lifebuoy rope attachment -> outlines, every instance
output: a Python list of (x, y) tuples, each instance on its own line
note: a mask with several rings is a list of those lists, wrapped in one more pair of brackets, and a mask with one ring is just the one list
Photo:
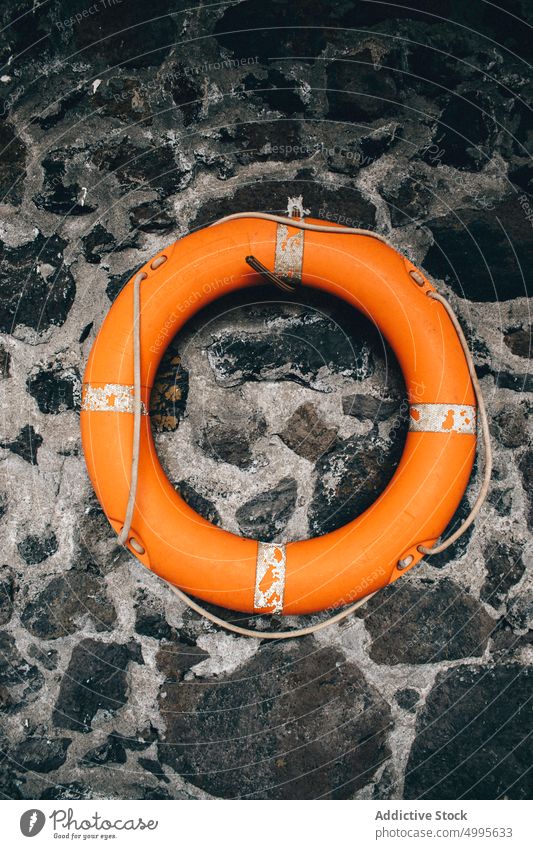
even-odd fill
[[(428, 291), (427, 296), (439, 302), (445, 308), (456, 331), (464, 353), (477, 401), (485, 454), (485, 466), (482, 486), (469, 515), (455, 532), (442, 543), (429, 549), (419, 545), (417, 550), (426, 555), (441, 553), (460, 538), (475, 520), (487, 496), (492, 469), (492, 453), (487, 415), (481, 390), (468, 344), (454, 310), (446, 298), (436, 292)], [(119, 543), (123, 545), (127, 542), (131, 528), (137, 490), (140, 447), (140, 437), (142, 406), (141, 399), (140, 303), (140, 284), (148, 276), (143, 272), (139, 272), (133, 280), (133, 333), (134, 377), (133, 398), (134, 420), (130, 488), (124, 524), (118, 538)], [(375, 593), (370, 594), (322, 622), (292, 631), (260, 632), (229, 623), (218, 617), (194, 601), (175, 585), (169, 584), (171, 589), (186, 605), (214, 624), (234, 633), (262, 640), (289, 639), (313, 634), (346, 618), (370, 599)], [(378, 240), (395, 250), (394, 245), (382, 235), (362, 228), (336, 227), (312, 224), (299, 219), (258, 212), (244, 212), (223, 217), (209, 226), (245, 218), (261, 219), (305, 230), (324, 233), (361, 235)], [(152, 264), (155, 269), (166, 260), (161, 257)], [(409, 564), (402, 560), (400, 568), (406, 568)], [(262, 273), (264, 267), (259, 263), (263, 267), (255, 269)], [(266, 273), (275, 276), (265, 268)]]

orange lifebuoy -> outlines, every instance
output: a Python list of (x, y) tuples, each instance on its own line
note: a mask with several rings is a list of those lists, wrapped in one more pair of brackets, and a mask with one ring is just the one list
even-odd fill
[[(476, 442), (476, 398), (464, 353), (453, 324), (441, 304), (426, 295), (435, 290), (422, 273), (391, 247), (365, 235), (327, 234), (251, 217), (219, 223), (174, 242), (143, 267), (140, 288), (140, 328), (133, 328), (133, 278), (115, 300), (93, 345), (83, 380), (81, 425), (84, 454), (95, 492), (114, 530), (121, 533), (130, 491), (133, 427), (133, 331), (140, 333), (142, 418), (139, 452), (139, 486), (127, 542), (128, 549), (146, 566), (180, 589), (209, 602), (243, 612), (299, 614), (344, 606), (392, 582), (421, 559), (420, 546), (432, 546), (449, 523), (466, 488), (474, 461)], [(210, 524), (191, 509), (173, 488), (159, 464), (148, 417), (150, 394), (161, 358), (172, 337), (200, 309), (222, 295), (264, 281), (245, 261), (249, 254), (279, 274), (298, 277), (303, 285), (315, 287), (343, 299), (374, 321), (391, 346), (402, 368), (410, 405), (410, 427), (401, 461), (388, 486), (369, 509), (344, 527), (317, 538), (280, 545), (239, 537)]]

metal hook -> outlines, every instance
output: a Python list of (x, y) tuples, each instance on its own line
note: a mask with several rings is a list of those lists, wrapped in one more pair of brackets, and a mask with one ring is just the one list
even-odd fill
[(293, 293), (297, 290), (297, 285), (287, 280), (280, 277), (263, 265), (257, 258), (252, 255), (245, 257), (247, 264), (255, 271), (259, 273), (269, 281), (284, 291)]

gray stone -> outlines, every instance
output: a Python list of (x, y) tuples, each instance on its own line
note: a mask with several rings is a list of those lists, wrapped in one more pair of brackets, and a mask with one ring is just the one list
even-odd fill
[(283, 531), (295, 509), (297, 492), (297, 483), (295, 479), (288, 477), (280, 480), (274, 488), (263, 492), (244, 503), (235, 513), (239, 526), (243, 536), (264, 541), (272, 541), (277, 539)]
[(338, 429), (337, 427), (328, 427), (319, 416), (313, 404), (309, 402), (298, 407), (288, 420), (283, 430), (279, 435), (285, 444), (293, 451), (311, 462), (316, 461), (323, 453), (329, 449), (335, 440)]

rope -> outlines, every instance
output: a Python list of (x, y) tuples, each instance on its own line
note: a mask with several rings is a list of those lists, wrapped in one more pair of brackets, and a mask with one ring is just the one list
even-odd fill
[(240, 635), (251, 637), (262, 640), (273, 640), (297, 638), (316, 633), (321, 630), (343, 620), (369, 600), (376, 592), (369, 594), (338, 613), (321, 622), (292, 631), (280, 631), (262, 632), (234, 625), (220, 618), (195, 602), (181, 590), (174, 585), (169, 584), (170, 588), (185, 604), (205, 618), (224, 629)]
[[(439, 293), (428, 290), (427, 295), (440, 303), (445, 308), (456, 331), (464, 353), (477, 401), (485, 454), (485, 468), (482, 486), (474, 505), (468, 516), (457, 530), (444, 542), (430, 549), (418, 545), (418, 551), (426, 555), (436, 554), (445, 550), (463, 535), (476, 518), (487, 495), (492, 469), (492, 454), (487, 414), (474, 364), (461, 326), (450, 303)], [(118, 538), (119, 544), (126, 544), (131, 527), (137, 491), (140, 447), (141, 412), (140, 292), (140, 284), (147, 275), (143, 271), (134, 277), (133, 296), (134, 406), (134, 421), (130, 489), (124, 524)], [(174, 594), (193, 610), (214, 624), (234, 633), (262, 640), (292, 639), (315, 633), (346, 618), (368, 601), (375, 593), (370, 594), (322, 622), (292, 631), (261, 632), (241, 627), (225, 621), (198, 604), (176, 586), (169, 584)], [(312, 224), (302, 220), (258, 212), (232, 213), (209, 226), (245, 218), (261, 219), (305, 230), (324, 233), (361, 235), (373, 238), (396, 250), (385, 237), (366, 229)]]
[(140, 449), (140, 436), (142, 407), (141, 396), (141, 367), (140, 344), (140, 283), (147, 277), (146, 273), (140, 272), (135, 277), (133, 287), (133, 320), (134, 392), (133, 401), (134, 413), (132, 455), (130, 485), (129, 495), (124, 524), (118, 538), (119, 544), (124, 545), (127, 541), (132, 522), (136, 498), (138, 482), (138, 473)]
[(443, 305), (456, 331), (464, 353), (478, 406), (478, 414), (481, 426), (485, 457), (485, 464), (483, 480), (481, 487), (475, 502), (468, 516), (456, 531), (440, 544), (429, 549), (423, 546), (418, 546), (418, 551), (426, 555), (440, 554), (460, 538), (475, 520), (486, 498), (489, 488), (493, 462), (488, 419), (485, 405), (472, 357), (467, 342), (460, 324), (454, 311), (447, 299), (437, 292), (430, 291), (426, 294)]

